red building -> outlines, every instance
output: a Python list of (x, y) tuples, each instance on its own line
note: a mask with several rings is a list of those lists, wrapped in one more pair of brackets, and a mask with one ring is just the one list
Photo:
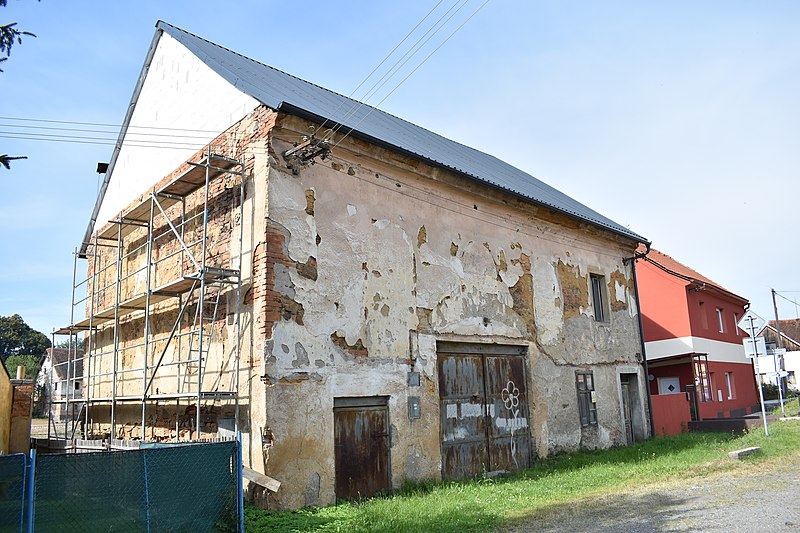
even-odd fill
[(736, 417), (760, 411), (752, 362), (745, 357), (742, 342), (745, 334), (736, 327), (749, 302), (667, 255), (652, 248), (647, 255), (637, 261), (636, 270), (648, 369), (654, 426), (657, 434), (675, 434), (686, 429), (689, 420)]

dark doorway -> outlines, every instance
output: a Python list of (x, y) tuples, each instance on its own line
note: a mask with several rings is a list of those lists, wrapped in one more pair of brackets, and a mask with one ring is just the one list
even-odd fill
[(697, 393), (697, 389), (696, 385), (692, 384), (687, 384), (685, 388), (690, 407), (690, 413), (692, 421), (699, 421), (699, 411)]
[(459, 479), (471, 477), (485, 472), (525, 468), (530, 465), (531, 445), (526, 384), (525, 347), (456, 343), (439, 343), (437, 351), (440, 402), (442, 473), (444, 479)]
[(390, 439), (387, 397), (334, 398), (335, 489), (337, 501), (366, 498), (390, 490), (390, 464), (389, 453)]
[(643, 440), (647, 438), (647, 431), (640, 393), (639, 380), (638, 374), (634, 373), (620, 373), (620, 381), (623, 421), (626, 437), (627, 444), (632, 444)]

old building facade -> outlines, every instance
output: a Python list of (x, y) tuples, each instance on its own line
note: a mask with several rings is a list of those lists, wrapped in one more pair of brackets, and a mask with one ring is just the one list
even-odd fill
[[(130, 438), (203, 438), (241, 429), (245, 443), (245, 464), (282, 482), (280, 490), (269, 497), (279, 507), (321, 505), (399, 487), (406, 481), (462, 477), (526, 467), (534, 458), (557, 451), (625, 444), (648, 436), (646, 389), (631, 260), (642, 238), (509, 165), (376, 110), (357, 110), (351, 127), (327, 134), (348, 110), (337, 110), (346, 99), (248, 59), (161, 22), (125, 126), (152, 123), (184, 106), (196, 112), (209, 100), (225, 97), (222, 112), (205, 117), (204, 130), (220, 129), (196, 154), (153, 154), (144, 165), (124, 129), (82, 249), (90, 265), (90, 296), (81, 325), (89, 329), (86, 394), (88, 431)], [(206, 181), (176, 192), (211, 154), (236, 163), (240, 172), (205, 172)], [(187, 113), (175, 115), (172, 127), (202, 129)], [(190, 93), (180, 83), (195, 76), (209, 94)], [(282, 84), (293, 85), (292, 100), (265, 94)], [(207, 336), (192, 360), (192, 336)]]

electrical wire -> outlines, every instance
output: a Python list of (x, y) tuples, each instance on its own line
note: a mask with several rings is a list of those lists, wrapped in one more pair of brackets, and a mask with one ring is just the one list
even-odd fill
[(376, 81), (363, 97), (356, 102), (345, 115), (342, 120), (339, 120), (337, 126), (328, 131), (324, 139), (328, 140), (343, 127), (343, 122), (347, 121), (359, 111), (362, 107), (366, 106), (368, 101), (409, 61), (454, 17), (470, 0), (456, 0), (450, 8), (414, 43), (410, 49), (406, 51), (382, 77)]
[[(775, 291), (775, 294), (781, 298), (795, 305), (796, 307), (800, 305), (797, 301), (791, 299), (784, 296), (777, 291)], [(790, 292), (795, 293), (800, 291), (780, 291), (783, 292)]]
[[(510, 232), (517, 233), (530, 237), (609, 257), (618, 259), (619, 255), (610, 253), (605, 248), (597, 247), (587, 247), (584, 241), (567, 237), (562, 234), (548, 234), (542, 231), (541, 227), (519, 220), (511, 221), (510, 217), (485, 211), (475, 211), (475, 204), (465, 204), (454, 199), (437, 194), (429, 190), (396, 180), (378, 173), (376, 176), (387, 183), (386, 185), (381, 184), (374, 180), (354, 174), (352, 177), (367, 184), (371, 184), (380, 188), (451, 212)], [(470, 195), (476, 195), (474, 191), (451, 184), (447, 185)], [(406, 193), (403, 188), (411, 189), (419, 193), (419, 196)], [(342, 173), (349, 177), (350, 173)], [(500, 220), (500, 222), (496, 222), (490, 219)], [(446, 205), (451, 203), (453, 207)], [(432, 200), (437, 199), (440, 203)], [(525, 227), (528, 231), (521, 229)]]
[[(117, 128), (118, 131), (122, 126), (121, 124), (114, 124), (91, 122), (68, 121), (60, 120), (41, 119), (22, 117), (18, 117), (0, 116), (0, 120), (9, 120), (29, 122), (48, 123), (56, 124), (79, 125), (106, 127)], [(179, 128), (152, 126), (129, 126), (129, 128), (154, 129), (158, 130), (179, 131), (184, 131), (210, 133), (220, 133), (216, 130), (206, 130)]]
[[(434, 6), (406, 35), (372, 70), (356, 87), (347, 97), (351, 99), (354, 95), (366, 82), (394, 53), (441, 4), (445, 0), (439, 0)], [(332, 115), (336, 115), (344, 104), (344, 100), (340, 102)], [(333, 119), (326, 118), (320, 126), (319, 129), (324, 128), (327, 123)]]
[(333, 146), (336, 147), (354, 130), (379, 106), (390, 96), (423, 65), (445, 44), (479, 12), (491, 0), (486, 0), (460, 25), (403, 79), (385, 96), (374, 106), (370, 108), (368, 112), (354, 126)]
[[(87, 133), (103, 133), (118, 136), (118, 130), (105, 130), (99, 129), (77, 128), (51, 127), (27, 125), (23, 124), (6, 124), (0, 123), (0, 128), (6, 127), (9, 128), (22, 128), (28, 130), (51, 131), (61, 131)], [(126, 135), (162, 137), (177, 138), (200, 139), (206, 139), (206, 136), (183, 134), (177, 135), (173, 133), (156, 133), (132, 131), (128, 131)]]

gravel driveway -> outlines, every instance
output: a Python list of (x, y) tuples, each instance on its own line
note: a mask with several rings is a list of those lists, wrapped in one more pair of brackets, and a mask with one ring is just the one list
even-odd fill
[(673, 532), (681, 531), (724, 532), (800, 532), (800, 464), (778, 466), (747, 463), (734, 471), (703, 478), (695, 478), (583, 501), (577, 505), (556, 507), (505, 531), (509, 533), (538, 532)]

